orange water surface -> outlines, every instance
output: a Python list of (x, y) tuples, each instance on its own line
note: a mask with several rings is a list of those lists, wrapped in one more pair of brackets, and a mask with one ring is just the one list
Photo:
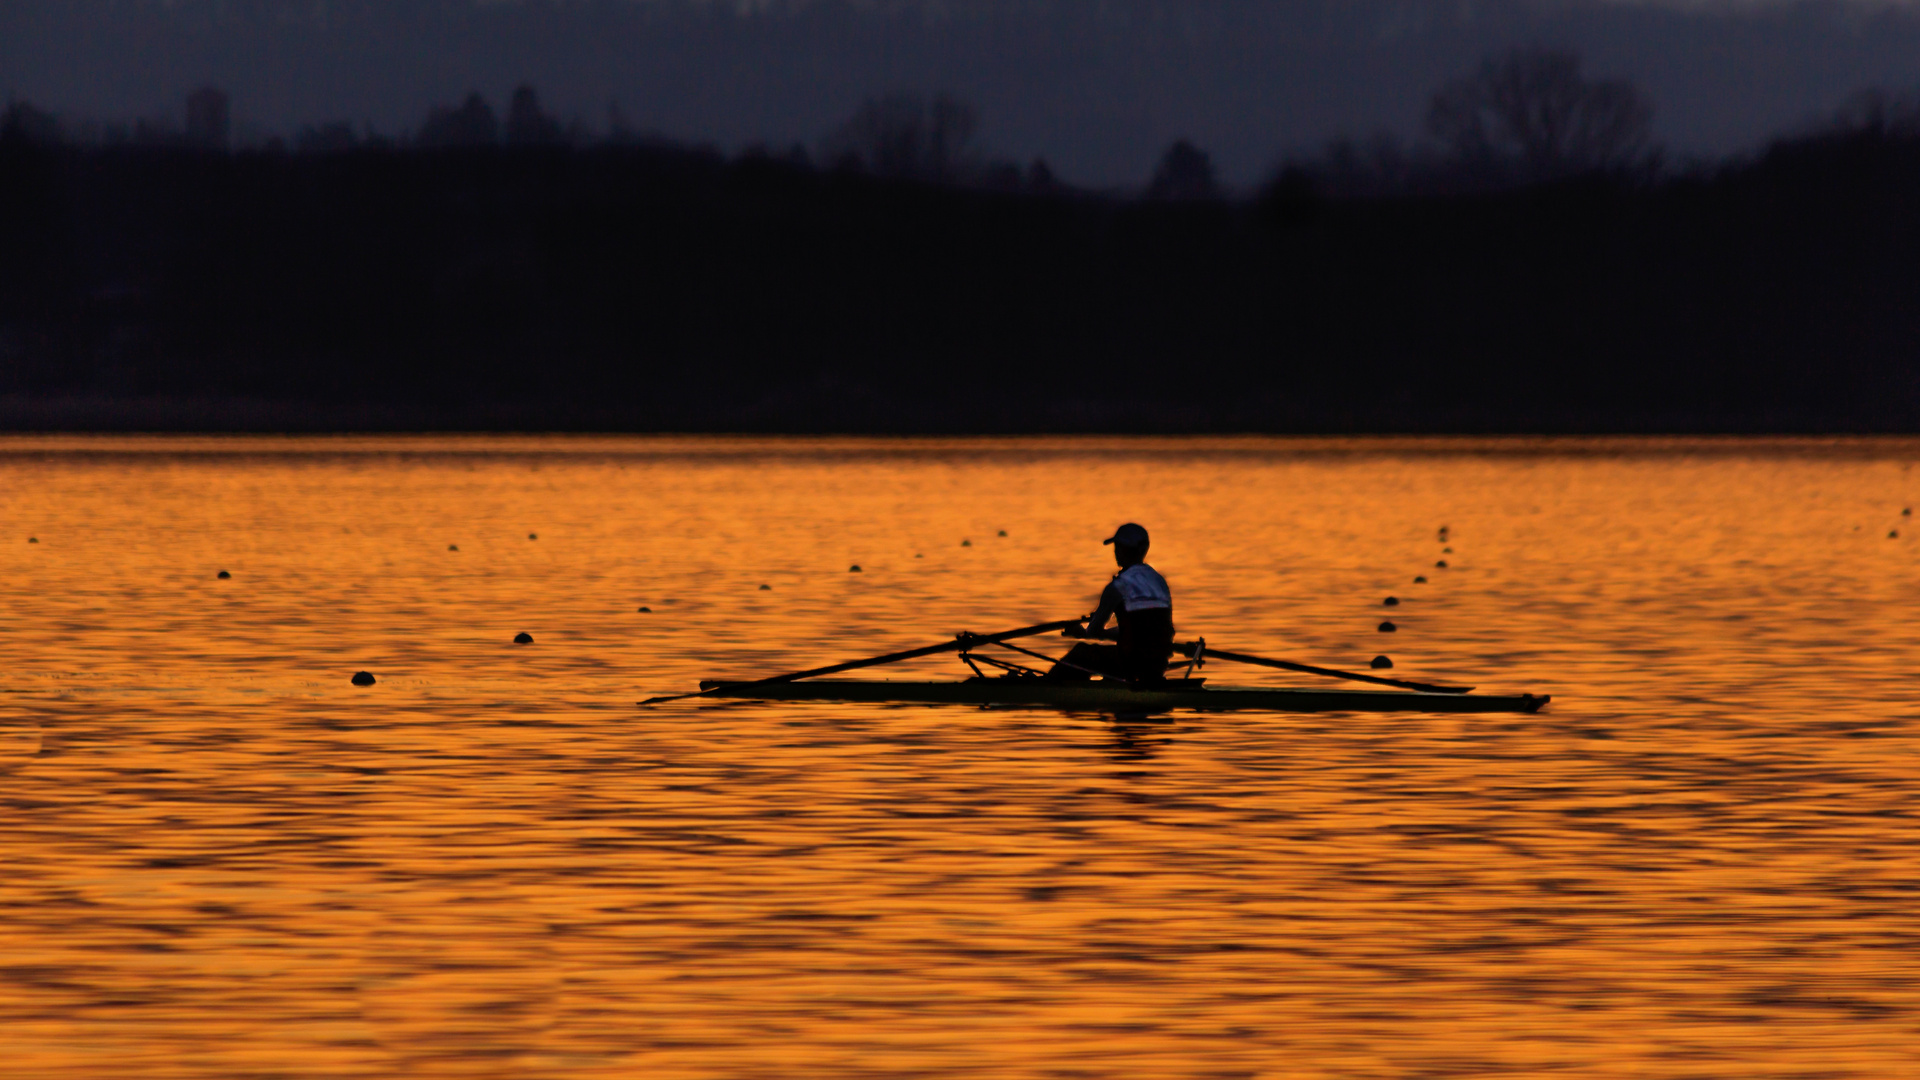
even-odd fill
[[(16, 438), (0, 442), (0, 1077), (1238, 1077), (1893, 1078), (1920, 1076), (1920, 662), (1913, 441), (1340, 441)], [(1398, 675), (1553, 694), (1540, 715), (1181, 714), (1149, 724), (1035, 710), (690, 701), (640, 710), (639, 697), (1084, 613), (1113, 568), (1102, 538), (1125, 519), (1148, 525), (1183, 637), (1335, 667), (1391, 655)], [(1315, 684), (1293, 675), (1213, 664), (1215, 683)], [(871, 675), (964, 675), (950, 656)]]

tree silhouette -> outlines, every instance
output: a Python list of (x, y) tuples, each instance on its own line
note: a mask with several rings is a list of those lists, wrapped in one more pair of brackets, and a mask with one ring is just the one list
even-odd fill
[(43, 111), (26, 101), (17, 100), (10, 102), (0, 117), (0, 141), (52, 146), (61, 140), (61, 131), (58, 119), (53, 114)]
[(1524, 178), (1532, 180), (1629, 166), (1641, 157), (1649, 143), (1652, 107), (1630, 83), (1617, 80), (1589, 80), (1582, 75), (1579, 55), (1568, 50), (1518, 49), (1484, 60), (1477, 71), (1440, 87), (1432, 97), (1427, 117), (1428, 130), (1450, 149), (1459, 165), (1478, 170), (1498, 170), (1518, 165)]
[(297, 152), (308, 154), (342, 153), (354, 150), (360, 143), (351, 124), (344, 120), (304, 126), (294, 136), (294, 146)]
[(510, 146), (556, 145), (564, 140), (564, 132), (559, 122), (542, 111), (535, 90), (530, 86), (524, 84), (515, 89), (510, 102), (506, 124), (506, 141)]
[(1052, 168), (1044, 157), (1035, 156), (1029, 164), (1025, 173), (1024, 182), (1027, 189), (1035, 193), (1050, 194), (1058, 191), (1062, 186)]
[(1218, 198), (1220, 193), (1210, 156), (1187, 140), (1182, 139), (1175, 142), (1163, 155), (1145, 193), (1150, 200), (1201, 200)]
[(207, 85), (196, 90), (186, 98), (186, 140), (192, 145), (206, 149), (227, 150), (230, 140), (230, 98), (223, 90)]
[(837, 167), (853, 166), (880, 176), (950, 183), (970, 178), (978, 167), (978, 154), (974, 141), (977, 119), (973, 107), (942, 94), (929, 101), (914, 94), (895, 94), (867, 101), (823, 142), (822, 159)]
[(416, 137), (416, 143), (423, 148), (464, 148), (495, 145), (499, 140), (499, 123), (492, 108), (478, 92), (470, 94), (459, 108), (434, 107)]
[(1920, 139), (1920, 93), (1894, 93), (1878, 87), (1871, 87), (1851, 94), (1833, 116), (1826, 130), (1830, 133), (1892, 139)]

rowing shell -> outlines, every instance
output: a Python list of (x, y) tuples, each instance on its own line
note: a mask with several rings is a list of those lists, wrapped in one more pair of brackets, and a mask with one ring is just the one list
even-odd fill
[(1135, 688), (1107, 682), (1052, 682), (1031, 678), (980, 677), (962, 681), (914, 682), (865, 680), (816, 680), (735, 682), (703, 681), (704, 696), (767, 700), (1025, 706), (1108, 713), (1151, 714), (1175, 710), (1255, 710), (1285, 712), (1416, 712), (1435, 713), (1536, 712), (1550, 700), (1550, 695), (1477, 695), (1388, 690), (1202, 687), (1199, 680), (1172, 680), (1159, 688)]

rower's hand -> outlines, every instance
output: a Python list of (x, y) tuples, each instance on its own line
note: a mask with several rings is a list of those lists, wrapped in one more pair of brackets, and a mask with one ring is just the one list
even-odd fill
[(1077, 623), (1073, 623), (1063, 628), (1061, 632), (1062, 636), (1070, 638), (1083, 639), (1087, 637), (1088, 633), (1084, 625)]

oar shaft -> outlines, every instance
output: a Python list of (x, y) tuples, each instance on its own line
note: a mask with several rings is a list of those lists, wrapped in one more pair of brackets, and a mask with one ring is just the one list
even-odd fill
[(1084, 620), (1061, 620), (985, 635), (979, 635), (963, 632), (950, 641), (935, 645), (851, 661), (819, 668), (750, 680), (704, 683), (702, 692), (653, 698), (639, 703), (646, 705), (700, 696), (721, 685), (743, 685), (766, 684), (791, 681), (902, 661), (910, 659), (1057, 631), (1079, 623)]
[(1068, 626), (1078, 624), (1081, 620), (1064, 620), (1030, 626), (988, 635), (959, 634), (951, 641), (935, 645), (846, 662), (830, 666), (745, 681), (750, 684), (783, 682), (832, 674), (978, 646), (1015, 638), (1033, 636), (1063, 629)]
[[(1206, 658), (1274, 668), (1328, 677), (1435, 693), (1459, 694), (1471, 691), (1471, 687), (1448, 686), (1373, 676), (1324, 668), (1287, 661), (1227, 651), (1208, 645), (1204, 653)], [(1184, 655), (1192, 655), (1195, 644), (1175, 643), (1174, 650)]]

